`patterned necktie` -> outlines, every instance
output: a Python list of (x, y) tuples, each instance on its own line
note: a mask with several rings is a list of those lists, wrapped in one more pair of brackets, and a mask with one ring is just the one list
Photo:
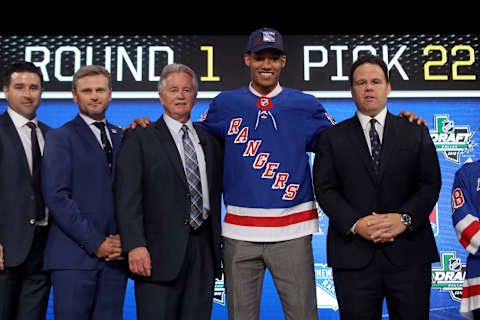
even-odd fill
[(184, 124), (181, 129), (183, 132), (183, 142), (185, 161), (185, 166), (186, 176), (190, 192), (191, 200), (190, 225), (193, 229), (197, 229), (203, 222), (202, 217), (203, 206), (202, 197), (202, 192), (199, 168), (197, 158), (195, 151), (194, 146), (188, 134), (188, 127)]
[(372, 162), (373, 168), (375, 173), (378, 174), (379, 165), (380, 157), (381, 146), (379, 137), (375, 127), (376, 120), (371, 118), (370, 123), (370, 129), (369, 134), (371, 145), (371, 150)]
[(101, 138), (102, 146), (106, 154), (107, 159), (110, 170), (112, 169), (112, 147), (107, 137), (105, 127), (105, 123), (103, 122), (94, 122), (93, 125), (95, 125), (101, 132)]
[(35, 196), (36, 204), (36, 221), (44, 220), (45, 216), (45, 207), (41, 191), (40, 172), (41, 153), (38, 141), (36, 130), (36, 124), (32, 122), (27, 122), (27, 126), (31, 129), (31, 135), (32, 157), (32, 177)]

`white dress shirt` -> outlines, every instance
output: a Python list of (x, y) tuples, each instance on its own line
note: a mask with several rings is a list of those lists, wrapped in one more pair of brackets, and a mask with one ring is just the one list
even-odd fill
[[(28, 122), (32, 122), (36, 124), (36, 129), (37, 138), (41, 154), (42, 156), (43, 153), (45, 142), (43, 135), (38, 125), (38, 121), (37, 117), (31, 120), (28, 119), (18, 113), (14, 110), (8, 106), (7, 111), (16, 129), (21, 141), (24, 148), (25, 153), (31, 175), (33, 169), (31, 133), (31, 129), (27, 125)], [(41, 226), (46, 226), (48, 223), (48, 218), (49, 214), (47, 208), (45, 214), (45, 219), (41, 221), (36, 221), (35, 224)]]
[[(80, 116), (86, 123), (92, 131), (97, 139), (97, 140), (102, 148), (103, 150), (103, 145), (101, 139), (101, 130), (93, 124), (96, 122), (102, 122), (106, 124), (106, 119), (100, 120), (102, 121), (95, 120), (86, 115), (79, 113)], [(109, 131), (107, 125), (105, 128), (106, 134), (111, 146), (113, 147), (112, 141), (111, 140)]]
[[(204, 220), (207, 219), (210, 208), (209, 199), (208, 188), (208, 184), (206, 170), (206, 163), (204, 153), (197, 134), (193, 126), (193, 122), (190, 118), (185, 124), (189, 129), (188, 134), (194, 146), (196, 154), (199, 167), (202, 191), (202, 196), (203, 210), (202, 217)], [(184, 124), (180, 122), (175, 120), (169, 116), (164, 112), (163, 118), (173, 138), (181, 158), (184, 170), (185, 170), (185, 164), (183, 142), (183, 132), (181, 129)]]

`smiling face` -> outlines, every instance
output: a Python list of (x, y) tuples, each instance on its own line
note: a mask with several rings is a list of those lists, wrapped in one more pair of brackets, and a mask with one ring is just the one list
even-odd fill
[(86, 115), (95, 120), (100, 121), (105, 118), (105, 113), (112, 98), (112, 91), (109, 87), (107, 78), (103, 75), (89, 75), (78, 79), (76, 83), (76, 88), (72, 90), (73, 98), (74, 102), (78, 104), (79, 109), (82, 114)]
[(36, 116), (36, 111), (40, 103), (42, 90), (40, 77), (36, 74), (31, 72), (15, 72), (11, 74), (9, 87), (4, 86), (3, 89), (7, 102), (8, 100), (9, 107), (19, 114), (30, 120)]
[(385, 108), (386, 104), (387, 98), (391, 90), (390, 82), (387, 82), (384, 72), (378, 64), (364, 63), (356, 68), (353, 74), (353, 78), (351, 90), (352, 96), (359, 111), (366, 115), (373, 117), (375, 116)]
[(254, 52), (245, 54), (244, 59), (246, 65), (250, 67), (252, 87), (262, 95), (266, 95), (272, 91), (278, 84), (281, 71), (286, 66), (286, 56), (276, 49), (266, 49), (255, 53)]
[(190, 75), (184, 72), (175, 72), (168, 75), (165, 80), (163, 88), (159, 92), (160, 100), (166, 114), (172, 118), (182, 123), (186, 123), (190, 118), (190, 113), (196, 101), (196, 94), (193, 79)]

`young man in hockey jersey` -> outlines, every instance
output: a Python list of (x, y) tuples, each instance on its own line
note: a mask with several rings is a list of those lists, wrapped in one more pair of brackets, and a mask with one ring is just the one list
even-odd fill
[(462, 298), (460, 308), (460, 313), (464, 316), (470, 319), (480, 319), (480, 293), (476, 289), (480, 283), (480, 257), (479, 248), (480, 242), (479, 237), (480, 225), (479, 221), (480, 215), (480, 161), (466, 164), (456, 172), (452, 190), (452, 218), (456, 233), (462, 245), (468, 252), (466, 276), (463, 285)]
[(254, 32), (250, 35), (247, 51), (244, 56), (245, 64), (250, 68), (251, 82), (249, 86), (219, 94), (211, 104), (205, 119), (201, 124), (211, 131), (225, 139), (224, 184), (224, 197), (226, 212), (222, 233), (224, 237), (223, 256), (228, 313), (229, 319), (259, 319), (261, 293), (265, 270), (268, 268), (278, 291), (286, 319), (317, 319), (316, 297), (313, 258), (311, 242), (312, 234), (318, 231), (318, 216), (313, 195), (309, 162), (306, 152), (313, 151), (317, 134), (323, 129), (331, 126), (333, 122), (317, 99), (300, 91), (279, 86), (279, 75), (287, 62), (282, 37), (277, 31), (265, 28)]

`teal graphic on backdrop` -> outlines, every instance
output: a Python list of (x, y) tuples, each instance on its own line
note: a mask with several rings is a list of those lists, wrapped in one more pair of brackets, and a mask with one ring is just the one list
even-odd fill
[(441, 252), (441, 256), (440, 267), (432, 267), (432, 289), (439, 289), (437, 290), (448, 292), (453, 300), (460, 302), (462, 294), (462, 287), (465, 276), (466, 264), (462, 263), (461, 258), (457, 257), (456, 252), (453, 251), (449, 252)]
[(472, 149), (474, 145), (470, 138), (473, 136), (469, 125), (455, 125), (454, 121), (450, 119), (450, 115), (446, 114), (434, 115), (434, 130), (429, 131), (438, 152), (442, 152), (446, 160), (459, 164), (460, 162), (460, 155)]

